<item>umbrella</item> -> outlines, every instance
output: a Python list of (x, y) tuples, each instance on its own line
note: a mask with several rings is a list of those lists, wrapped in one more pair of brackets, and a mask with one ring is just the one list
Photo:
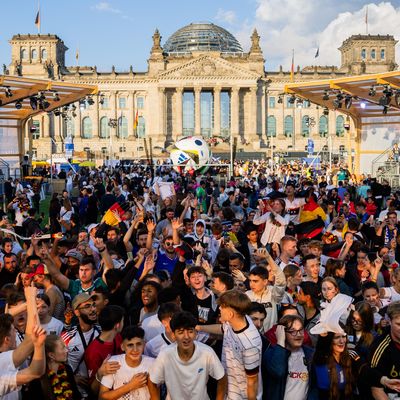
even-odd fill
[(97, 164), (93, 161), (84, 161), (78, 164), (80, 165), (78, 166), (83, 167), (95, 167), (96, 165)]

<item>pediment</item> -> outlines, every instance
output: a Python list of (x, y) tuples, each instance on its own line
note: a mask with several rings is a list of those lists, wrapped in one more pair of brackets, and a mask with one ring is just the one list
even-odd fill
[(162, 73), (157, 77), (161, 80), (168, 79), (206, 78), (213, 78), (217, 77), (224, 78), (256, 79), (260, 78), (259, 74), (236, 65), (226, 60), (219, 58), (207, 56), (203, 56), (185, 63), (168, 71)]

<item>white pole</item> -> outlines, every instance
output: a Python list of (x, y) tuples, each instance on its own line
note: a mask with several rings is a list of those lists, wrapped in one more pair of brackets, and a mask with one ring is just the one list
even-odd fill
[(233, 160), (233, 140), (232, 127), (230, 130), (230, 175), (228, 179), (229, 181), (231, 177), (234, 173)]
[(329, 134), (329, 161), (330, 171), (332, 171), (332, 136), (333, 135)]

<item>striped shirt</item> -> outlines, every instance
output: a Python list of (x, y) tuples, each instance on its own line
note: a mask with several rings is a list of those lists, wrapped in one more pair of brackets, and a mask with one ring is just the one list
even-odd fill
[(222, 353), (222, 363), (225, 369), (228, 379), (228, 389), (227, 400), (247, 400), (247, 375), (254, 375), (258, 373), (259, 378), (257, 399), (262, 399), (262, 386), (260, 370), (262, 349), (262, 341), (259, 333), (250, 318), (246, 316), (247, 326), (242, 330), (235, 332), (232, 328), (229, 323), (223, 323), (223, 329), (224, 335)]

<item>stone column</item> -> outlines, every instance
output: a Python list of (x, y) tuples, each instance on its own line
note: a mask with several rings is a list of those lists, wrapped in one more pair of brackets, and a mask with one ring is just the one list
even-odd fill
[(159, 108), (159, 125), (158, 134), (159, 138), (165, 139), (166, 133), (165, 135), (166, 115), (165, 88), (158, 88)]
[(257, 87), (251, 87), (250, 90), (250, 94), (249, 113), (248, 113), (250, 120), (248, 126), (249, 132), (245, 132), (245, 139), (250, 142), (254, 143), (259, 140), (257, 133)]
[[(53, 136), (55, 135), (51, 135), (50, 128), (51, 130), (50, 117), (47, 113), (45, 114), (43, 114), (43, 116), (41, 119), (40, 123), (42, 131), (42, 135), (40, 136), (45, 137)], [(61, 119), (61, 117), (57, 117), (57, 119)], [(52, 118), (56, 119), (53, 115)]]
[(133, 91), (128, 94), (128, 100), (127, 98), (128, 104), (127, 103), (128, 113), (128, 139), (129, 139), (133, 138), (135, 133), (134, 128), (134, 122), (136, 114), (135, 106), (134, 104), (134, 100), (135, 92)]
[(183, 104), (182, 106), (183, 98), (183, 92), (184, 88), (182, 87), (177, 87), (176, 89), (175, 98), (176, 96), (176, 101), (175, 106), (176, 114), (174, 118), (174, 128), (175, 140), (183, 135)]
[(93, 138), (98, 138), (100, 137), (99, 124), (99, 109), (100, 105), (98, 100), (98, 96), (96, 94), (94, 97), (93, 95), (94, 105), (93, 103), (94, 111), (93, 131)]
[(220, 102), (221, 96), (221, 87), (218, 86), (214, 88), (214, 124), (213, 135), (216, 136), (220, 136), (221, 132), (221, 100)]
[(232, 137), (236, 136), (237, 137), (239, 133), (239, 92), (240, 88), (238, 87), (232, 87), (231, 90), (230, 106), (231, 116), (231, 135)]
[(261, 96), (261, 136), (263, 139), (264, 141), (266, 138), (266, 127), (267, 111), (266, 107), (267, 89), (263, 86), (262, 85)]
[(201, 103), (200, 105), (201, 97), (201, 89), (200, 87), (196, 87), (194, 88), (195, 98), (195, 135), (200, 136), (201, 136)]

